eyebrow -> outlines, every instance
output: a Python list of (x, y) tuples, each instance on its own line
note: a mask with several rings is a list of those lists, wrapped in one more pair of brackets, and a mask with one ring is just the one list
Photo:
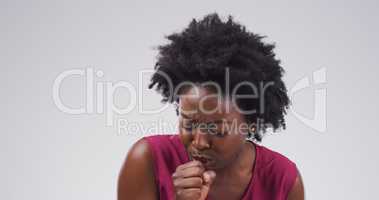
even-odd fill
[(184, 116), (182, 117), (190, 119), (192, 117), (190, 117), (182, 112), (180, 112), (181, 116)]
[[(182, 112), (180, 112), (180, 115), (187, 119), (191, 119), (191, 117), (187, 115)], [(222, 123), (225, 121), (223, 120), (216, 120), (209, 123), (218, 123), (216, 124), (221, 123)], [(232, 123), (232, 121), (227, 121), (227, 120), (224, 122), (228, 123)]]

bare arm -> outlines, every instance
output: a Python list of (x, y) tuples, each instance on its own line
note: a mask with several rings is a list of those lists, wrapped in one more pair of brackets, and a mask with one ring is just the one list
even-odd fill
[(158, 200), (158, 194), (155, 183), (153, 167), (152, 156), (148, 144), (145, 140), (141, 139), (133, 145), (129, 152), (120, 172), (118, 182), (118, 200), (142, 199), (149, 200)]
[(287, 199), (290, 200), (303, 200), (305, 199), (304, 194), (304, 188), (302, 179), (300, 173), (298, 173), (298, 175), (292, 188), (290, 191)]

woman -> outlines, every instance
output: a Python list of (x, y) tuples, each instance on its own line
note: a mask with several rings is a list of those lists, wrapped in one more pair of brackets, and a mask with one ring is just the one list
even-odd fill
[(304, 200), (304, 194), (302, 181), (295, 164), (287, 158), (258, 144), (266, 130), (271, 127), (274, 131), (285, 127), (284, 117), (289, 101), (282, 78), (283, 70), (273, 52), (274, 45), (263, 43), (262, 36), (246, 31), (245, 27), (235, 22), (231, 17), (224, 23), (217, 14), (209, 14), (199, 21), (193, 20), (184, 31), (167, 36), (171, 43), (159, 47), (159, 55), (149, 88), (155, 87), (163, 96), (163, 101), (176, 104), (179, 117), (178, 134), (149, 136), (141, 139), (133, 145), (121, 170), (118, 185), (118, 199), (175, 200), (251, 200)]

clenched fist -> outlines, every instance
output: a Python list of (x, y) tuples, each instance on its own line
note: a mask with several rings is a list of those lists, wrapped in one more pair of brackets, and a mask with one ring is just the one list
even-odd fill
[(215, 172), (210, 170), (206, 171), (202, 163), (195, 160), (182, 165), (178, 166), (174, 174), (172, 175), (175, 193), (175, 200), (205, 200), (208, 194), (211, 185), (216, 176)]

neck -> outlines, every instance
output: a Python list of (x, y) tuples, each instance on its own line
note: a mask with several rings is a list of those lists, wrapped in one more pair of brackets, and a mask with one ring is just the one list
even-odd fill
[(256, 154), (254, 144), (250, 142), (246, 141), (241, 151), (236, 157), (229, 165), (224, 168), (217, 171), (216, 172), (218, 178), (215, 180), (229, 180), (234, 177), (234, 178), (244, 176), (242, 177), (246, 177), (247, 174), (251, 174), (253, 165), (254, 165), (255, 159)]

